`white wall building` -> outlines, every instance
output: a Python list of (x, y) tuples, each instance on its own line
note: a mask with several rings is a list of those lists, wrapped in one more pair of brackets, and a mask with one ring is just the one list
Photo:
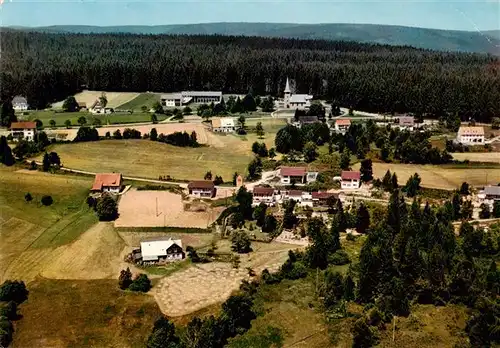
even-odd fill
[(344, 189), (359, 189), (361, 183), (360, 180), (360, 172), (358, 171), (342, 171), (341, 176), (341, 188)]
[(145, 241), (141, 242), (141, 252), (142, 260), (145, 261), (168, 262), (182, 260), (184, 257), (184, 253), (182, 247), (182, 242), (180, 239), (174, 240), (170, 238), (166, 240), (155, 240)]
[(230, 117), (226, 117), (222, 118), (214, 118), (211, 120), (212, 124), (212, 128), (211, 128), (213, 132), (229, 133), (235, 131), (235, 126), (234, 119)]
[(34, 122), (12, 122), (10, 128), (10, 133), (12, 136), (14, 141), (18, 141), (22, 140), (33, 141), (36, 133), (36, 123)]
[(189, 104), (190, 103), (212, 103), (216, 104), (222, 101), (222, 91), (183, 91), (179, 93), (173, 93), (165, 94), (161, 96), (161, 102), (162, 106), (169, 107), (176, 107)]
[(465, 145), (480, 145), (485, 143), (485, 138), (484, 127), (460, 127), (458, 131), (457, 137), (457, 141)]
[(304, 94), (292, 94), (290, 87), (289, 80), (287, 77), (284, 93), (284, 104), (285, 108), (302, 109), (309, 109), (311, 101), (314, 97), (312, 95)]
[(23, 111), (28, 110), (29, 106), (25, 97), (21, 96), (15, 96), (12, 101), (12, 105), (14, 110), (17, 111)]
[(281, 184), (288, 185), (292, 184), (292, 182), (296, 184), (304, 184), (316, 181), (319, 172), (312, 171), (308, 171), (306, 167), (280, 167), (280, 178)]
[(335, 131), (343, 134), (347, 132), (351, 124), (351, 120), (349, 119), (337, 119), (335, 122)]
[(104, 193), (104, 192), (116, 194), (120, 192), (122, 181), (122, 175), (119, 173), (99, 173), (95, 175), (95, 180), (91, 189), (91, 191)]

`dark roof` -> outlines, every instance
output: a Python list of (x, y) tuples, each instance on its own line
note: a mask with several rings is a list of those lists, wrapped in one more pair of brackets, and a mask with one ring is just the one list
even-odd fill
[(36, 129), (36, 122), (12, 122), (10, 128), (11, 129)]
[(294, 197), (302, 196), (302, 192), (304, 191), (298, 190), (291, 190), (288, 192), (288, 196), (291, 197), (293, 196)]
[(342, 180), (360, 180), (360, 172), (358, 171), (342, 171), (341, 176)]
[(268, 196), (273, 194), (274, 192), (274, 188), (267, 187), (263, 187), (257, 186), (258, 187), (254, 187), (253, 192), (254, 195), (268, 195)]
[(213, 182), (211, 181), (205, 180), (201, 181), (191, 181), (188, 185), (188, 189), (214, 189), (215, 186)]
[(338, 197), (338, 194), (326, 192), (312, 192), (312, 198), (315, 199), (327, 199), (331, 197)]
[(399, 118), (399, 125), (412, 126), (414, 125), (414, 117), (410, 116), (402, 116), (400, 117)]
[(306, 173), (306, 167), (281, 167), (280, 171), (280, 175), (283, 176), (304, 176)]

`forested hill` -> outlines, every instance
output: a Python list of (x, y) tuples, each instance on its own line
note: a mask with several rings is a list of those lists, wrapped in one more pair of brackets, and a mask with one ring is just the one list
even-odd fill
[(330, 41), (221, 36), (185, 36), (114, 34), (56, 34), (25, 32), (6, 32), (1, 36), (2, 68), (0, 73), (3, 99), (18, 94), (27, 96), (29, 104), (33, 107), (43, 108), (53, 101), (60, 100), (84, 87), (92, 90), (123, 91), (150, 91), (163, 92), (187, 90), (221, 90), (227, 93), (246, 93), (251, 91), (255, 94), (281, 96), (288, 76), (294, 81), (296, 93), (310, 93), (317, 97), (338, 101), (340, 105), (366, 111), (383, 112), (415, 112), (437, 117), (447, 113), (458, 113), (464, 120), (472, 117), (479, 121), (487, 121), (494, 116), (500, 116), (500, 58), (481, 54), (448, 53), (393, 46)]
[(118, 33), (157, 34), (236, 35), (308, 39), (340, 40), (395, 45), (405, 45), (420, 48), (447, 51), (455, 51), (500, 54), (500, 38), (498, 32), (493, 31), (482, 33), (471, 31), (462, 31), (431, 29), (399, 26), (364, 24), (298, 24), (276, 23), (208, 23), (202, 24), (143, 26), (77, 26), (67, 25), (33, 28), (29, 30), (48, 32), (83, 33)]

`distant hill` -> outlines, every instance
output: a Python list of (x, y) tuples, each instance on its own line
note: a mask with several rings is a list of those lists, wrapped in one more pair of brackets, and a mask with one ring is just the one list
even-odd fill
[(306, 39), (343, 40), (367, 43), (374, 43), (394, 45), (404, 45), (433, 50), (489, 53), (500, 55), (500, 31), (489, 31), (482, 33), (477, 32), (430, 29), (400, 26), (361, 24), (298, 24), (276, 23), (208, 23), (206, 24), (168, 25), (148, 26), (77, 26), (67, 25), (31, 28), (22, 28), (16, 27), (17, 30), (30, 30), (57, 33), (58, 32), (83, 33), (115, 33), (156, 34), (209, 34), (278, 37)]

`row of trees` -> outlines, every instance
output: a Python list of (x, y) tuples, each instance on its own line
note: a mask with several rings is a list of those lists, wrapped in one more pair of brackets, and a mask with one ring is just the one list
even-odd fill
[(8, 347), (12, 341), (14, 330), (12, 322), (19, 319), (18, 310), (18, 305), (27, 300), (29, 292), (26, 287), (25, 283), (23, 281), (11, 280), (6, 280), (0, 287), (0, 345), (4, 347)]
[(287, 77), (291, 77), (296, 93), (307, 93), (327, 99), (334, 97), (341, 105), (359, 110), (383, 112), (413, 112), (438, 116), (445, 113), (458, 114), (463, 119), (473, 118), (484, 123), (499, 115), (497, 106), (500, 99), (500, 82), (497, 77), (499, 68), (498, 57), (478, 54), (434, 52), (410, 48), (345, 42), (252, 37), (210, 36), (199, 35), (185, 36), (114, 34), (60, 34), (8, 31), (2, 37), (2, 101), (17, 94), (26, 95), (29, 103), (33, 108), (42, 108), (53, 101), (62, 100), (84, 87), (92, 90), (145, 91), (215, 90), (236, 94), (251, 91), (257, 95), (281, 95)]

